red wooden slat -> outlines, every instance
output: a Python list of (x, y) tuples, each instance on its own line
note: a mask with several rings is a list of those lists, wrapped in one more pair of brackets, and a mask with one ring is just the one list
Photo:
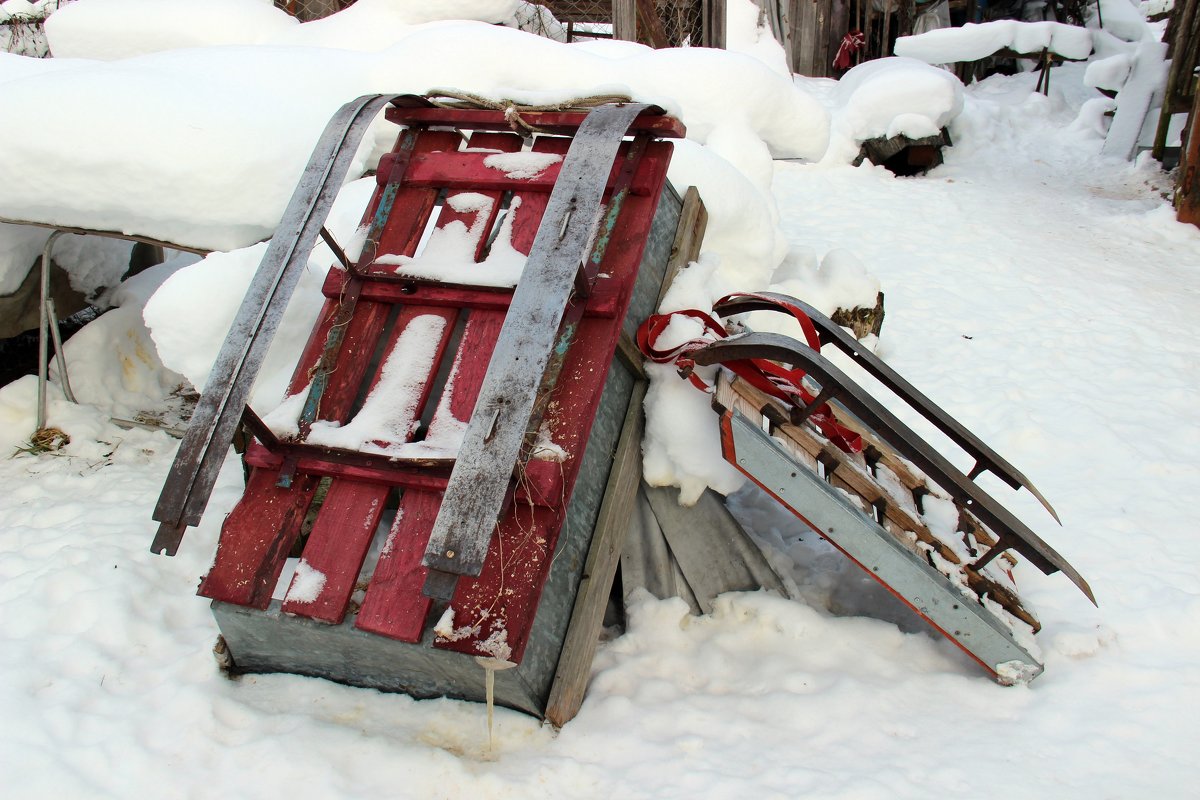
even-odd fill
[[(508, 660), (519, 661), (525, 649), (565, 514), (567, 496), (559, 507), (552, 510), (516, 503), (502, 520), (493, 539), (480, 576), (474, 580), (460, 579), (451, 606), (456, 612), (455, 627), (480, 626), (478, 631), (454, 641), (436, 641), (437, 647), (472, 654), (494, 654), (502, 632)], [(620, 332), (618, 320), (584, 319), (580, 323), (545, 415), (553, 441), (569, 455), (560, 466), (566, 487), (573, 487)], [(599, 270), (612, 276), (622, 287), (621, 318), (627, 308), (657, 203), (658, 196), (628, 198)], [(671, 145), (651, 142), (644, 157), (651, 160), (660, 176), (665, 176)]]
[[(339, 624), (343, 618), (381, 513), (391, 490), (387, 484), (361, 482), (337, 478), (332, 483), (304, 548), (303, 559), (308, 568), (324, 575), (322, 587), (313, 595), (303, 593), (293, 600), (291, 588), (283, 605), (283, 611)], [(428, 368), (431, 374), (435, 374), (457, 317), (457, 311), (449, 309), (427, 309), (408, 307), (399, 314), (385, 345), (384, 356), (371, 382), (371, 391), (377, 387), (387, 360), (403, 333), (414, 319), (430, 315), (440, 316), (445, 324)], [(415, 411), (418, 416), (431, 393), (431, 382), (427, 380), (415, 402)]]
[[(542, 172), (527, 178), (511, 177), (502, 170), (487, 166), (486, 161), (492, 154), (479, 152), (443, 151), (413, 156), (403, 177), (403, 185), (415, 188), (439, 187), (452, 190), (493, 191), (551, 192), (561, 170), (562, 161), (548, 165)], [(637, 170), (631, 184), (631, 192), (636, 195), (645, 195), (654, 190), (653, 178), (647, 170)], [(378, 183), (382, 185), (387, 183), (395, 155), (389, 153), (381, 160), (376, 177)], [(608, 179), (606, 191), (610, 191), (620, 169), (618, 162), (613, 168)]]
[[(343, 461), (336, 456), (346, 457), (344, 453), (314, 448), (296, 461), (296, 472), (331, 477), (343, 477), (357, 481), (440, 492), (444, 490), (453, 460), (414, 459), (409, 462), (395, 462), (385, 456), (369, 456)], [(259, 443), (251, 443), (244, 458), (249, 466), (278, 471), (284, 462), (283, 456), (269, 451)]]
[[(287, 557), (295, 542), (318, 481), (316, 476), (297, 474), (289, 490), (275, 486), (279, 474), (255, 469), (238, 506), (223, 525), (216, 558), (198, 593), (233, 603), (265, 608)], [(320, 419), (346, 421), (390, 307), (384, 303), (359, 303), (339, 353), (337, 378), (322, 398)], [(398, 252), (411, 253), (438, 192), (427, 189), (399, 189), (391, 219), (410, 218), (405, 240), (397, 242)], [(450, 132), (422, 132), (414, 147), (415, 153), (457, 146), (458, 136)], [(308, 383), (308, 365), (301, 360), (291, 382), (298, 390)], [(317, 354), (321, 340), (311, 336), (306, 358)], [(369, 220), (380, 199), (377, 190), (363, 221)], [(328, 313), (318, 327), (328, 328)]]
[[(472, 109), (398, 108), (387, 108), (385, 116), (390, 121), (405, 125), (420, 124), (457, 125), (467, 129), (479, 131), (507, 131), (512, 129), (502, 112)], [(573, 135), (589, 112), (524, 112), (519, 115), (528, 123), (544, 131), (560, 134)], [(686, 127), (677, 119), (667, 116), (645, 113), (638, 116), (630, 127), (630, 133), (648, 132), (664, 138), (683, 138), (686, 134)]]
[[(382, 254), (413, 255), (437, 198), (436, 188), (399, 188), (393, 208), (380, 236), (378, 251), (372, 255), (365, 248), (362, 255), (376, 257)], [(430, 131), (422, 133), (413, 152), (414, 156), (437, 151), (456, 151), (461, 143), (461, 137), (454, 131)], [(378, 186), (374, 195), (378, 197), (383, 188)]]
[(214, 563), (197, 593), (215, 600), (262, 609), (267, 607), (287, 556), (294, 544), (319, 480), (311, 476), (297, 475), (289, 490), (275, 486), (278, 472), (256, 469), (251, 472), (244, 495), (224, 522)]
[(406, 491), (401, 500), (396, 518), (370, 580), (366, 596), (355, 621), (355, 628), (408, 642), (420, 641), (430, 603), (421, 593), (426, 571), (422, 564), (425, 548), (440, 505), (441, 493), (421, 491)]
[[(358, 628), (405, 641), (420, 640), (430, 601), (422, 593), (426, 569), (420, 564), (442, 496), (406, 490), (390, 540), (394, 544), (381, 554), (355, 624)], [(441, 418), (447, 414), (458, 420), (467, 420), (472, 412), (490, 353), (503, 322), (504, 311), (474, 310), (467, 321), (443, 399), (431, 422), (431, 431), (447, 421)], [(471, 139), (471, 146), (510, 151), (520, 150), (521, 139), (511, 134), (476, 133)], [(460, 215), (447, 208), (439, 219), (439, 227), (460, 220), (470, 229), (473, 215)], [(492, 214), (499, 211), (500, 192), (483, 192), (493, 199)], [(489, 231), (492, 225), (490, 221), (482, 230)]]
[[(335, 479), (331, 484), (305, 547), (301, 563), (281, 607), (284, 612), (338, 624), (344, 617), (362, 564), (386, 503), (390, 487)], [(309, 570), (321, 575), (319, 586), (313, 591), (302, 579)]]

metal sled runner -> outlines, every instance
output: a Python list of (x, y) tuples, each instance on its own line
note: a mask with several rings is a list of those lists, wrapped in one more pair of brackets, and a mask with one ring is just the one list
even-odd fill
[[(1020, 472), (817, 310), (793, 298), (769, 293), (731, 295), (715, 304), (713, 313), (723, 318), (761, 309), (790, 313), (800, 324), (807, 342), (775, 334), (750, 332), (727, 334), (720, 322), (698, 311), (679, 312), (702, 321), (716, 340), (698, 339), (664, 352), (654, 348), (653, 341), (672, 315), (655, 315), (639, 333), (639, 343), (649, 358), (676, 362), (687, 377), (695, 365), (724, 364), (730, 371), (719, 374), (712, 405), (720, 416), (723, 455), (734, 466), (959, 647), (1001, 683), (1024, 682), (1043, 670), (1022, 640), (1038, 630), (1041, 624), (1023, 605), (1011, 576), (1012, 549), (1046, 573), (1062, 572), (1094, 603), (1091, 587), (1068, 562), (973, 481), (989, 470), (1012, 487), (1028, 489), (1057, 520), (1048, 502)], [(820, 354), (821, 348), (832, 343), (977, 460), (969, 476), (958, 471), (949, 461)]]

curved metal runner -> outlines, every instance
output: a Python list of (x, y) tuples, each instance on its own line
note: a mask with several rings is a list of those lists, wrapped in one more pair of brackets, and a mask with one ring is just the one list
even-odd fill
[(367, 128), (384, 107), (410, 95), (365, 95), (342, 106), (327, 125), (314, 150), (255, 275), (218, 356), (161, 493), (152, 518), (161, 523), (151, 547), (152, 552), (174, 556), (187, 527), (199, 523), (259, 372), (284, 312)]
[(973, 479), (985, 471), (990, 471), (1014, 489), (1026, 488), (1058, 523), (1062, 524), (1057, 513), (1038, 489), (1017, 469), (969, 430), (937, 405), (829, 318), (807, 303), (786, 295), (766, 291), (732, 296), (714, 306), (714, 314), (723, 317), (760, 310), (782, 311), (781, 306), (792, 305), (800, 309), (811, 319), (823, 344), (833, 344), (930, 422), (976, 460), (976, 465), (968, 477)]
[(913, 431), (819, 353), (789, 337), (777, 334), (751, 332), (716, 341), (689, 354), (696, 364), (705, 365), (754, 358), (764, 358), (800, 367), (821, 386), (822, 394), (851, 413), (946, 490), (954, 500), (966, 506), (997, 535), (999, 541), (972, 566), (978, 568), (1009, 548), (1015, 549), (1047, 575), (1060, 570), (1095, 604), (1095, 598), (1086, 580), (1058, 553), (1016, 517), (954, 466)]

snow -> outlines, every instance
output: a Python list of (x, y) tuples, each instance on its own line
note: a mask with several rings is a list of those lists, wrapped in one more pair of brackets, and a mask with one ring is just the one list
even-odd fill
[(562, 161), (562, 156), (557, 154), (526, 152), (518, 153), (499, 153), (488, 156), (484, 160), (485, 167), (498, 170), (504, 173), (507, 177), (515, 179), (530, 179), (538, 176), (551, 166)]
[(903, 135), (916, 139), (935, 135), (955, 119), (963, 107), (963, 90), (961, 82), (951, 73), (910, 58), (892, 57), (865, 62), (848, 71), (834, 89), (830, 144), (823, 161), (839, 163), (854, 160), (862, 140)]
[(419, 403), (424, 382), (433, 367), (446, 324), (444, 316), (424, 315), (411, 320), (403, 331), (383, 368), (378, 384), (372, 389), (359, 412), (344, 426), (322, 421), (315, 423), (306, 441), (332, 447), (390, 454), (411, 436), (418, 423)]
[(1013, 20), (998, 20), (984, 23), (969, 23), (957, 28), (941, 28), (913, 36), (897, 37), (894, 48), (895, 55), (917, 59), (929, 64), (938, 64), (978, 60), (989, 56), (1002, 49), (1024, 54), (1039, 54), (1045, 49), (1066, 59), (1085, 60), (1092, 51), (1092, 32), (1086, 28), (1054, 22), (1024, 22)]
[[(0, 150), (11, 167), (0, 189), (0, 217), (131, 232), (201, 248), (227, 250), (246, 246), (269, 236), (325, 123), (342, 103), (368, 92), (421, 92), (450, 85), (490, 96), (552, 102), (599, 93), (624, 92), (680, 113), (693, 138), (732, 160), (755, 148), (779, 156), (817, 158), (826, 150), (826, 114), (819, 104), (751, 56), (700, 49), (667, 50), (585, 49), (478, 22), (395, 23), (385, 2), (360, 3), (324, 21), (337, 29), (291, 41), (277, 36), (268, 44), (178, 49), (104, 62), (75, 60), (71, 69), (18, 69), (23, 78), (0, 83), (0, 102), (14, 118), (39, 120), (39, 137), (27, 137), (16, 125), (0, 128)], [(350, 173), (359, 175), (375, 152), (369, 139)], [(88, 138), (78, 137), (79, 120), (88, 120)], [(106, 0), (82, 0), (75, 9)], [(370, 38), (387, 35), (386, 46)], [(298, 32), (317, 22), (292, 27)]]
[[(680, 143), (671, 177), (699, 186), (712, 215), (705, 251), (668, 293), (668, 307), (702, 307), (727, 291), (783, 286), (825, 304), (887, 293), (887, 316), (877, 350), (892, 366), (1031, 476), (1065, 521), (1056, 529), (1031, 495), (980, 480), (1074, 563), (1093, 585), (1101, 606), (1093, 609), (1062, 576), (1044, 576), (1021, 560), (1013, 573), (1041, 620), (1046, 673), (1024, 687), (995, 687), (951, 644), (930, 634), (838, 553), (746, 487), (729, 504), (789, 570), (800, 600), (747, 592), (722, 596), (708, 616), (690, 617), (683, 601), (636, 598), (626, 633), (600, 647), (582, 713), (558, 734), (521, 715), (498, 709), (495, 751), (489, 754), (483, 706), (444, 700), (418, 701), (287, 674), (222, 678), (211, 655), (216, 623), (194, 585), (210, 564), (221, 519), (241, 495), (241, 465), (231, 455), (205, 517), (172, 559), (149, 554), (152, 508), (178, 443), (162, 432), (118, 429), (108, 417), (170, 411), (176, 380), (200, 385), (264, 245), (174, 261), (127, 282), (112, 297), (117, 306), (67, 343), (79, 407), (51, 391), (50, 421), (72, 437), (60, 452), (0, 458), (0, 709), (0, 769), (7, 797), (185, 797), (267, 796), (342, 798), (402, 794), (415, 797), (921, 798), (970, 795), (1029, 798), (1186, 797), (1196, 781), (1200, 726), (1187, 710), (1200, 704), (1200, 546), (1185, 506), (1200, 484), (1200, 436), (1194, 423), (1200, 336), (1191, 298), (1200, 290), (1200, 231), (1177, 223), (1163, 196), (1169, 183), (1153, 164), (1101, 157), (1103, 99), (1084, 85), (1084, 65), (1056, 67), (1049, 98), (1033, 92), (1034, 75), (990, 79), (957, 91), (906, 65), (886, 80), (899, 95), (908, 79), (933, 87), (887, 109), (947, 122), (955, 144), (925, 179), (899, 179), (880, 168), (830, 158), (817, 163), (777, 163), (765, 116), (780, 85), (771, 71), (734, 55), (721, 62), (762, 88), (726, 107), (729, 119), (689, 100), (697, 140)], [(315, 77), (356, 61), (355, 53), (260, 47), (172, 52), (78, 69), (81, 104), (100, 73), (117, 89), (144, 80), (149, 60), (164, 88), (212, 71), (214, 98), (237, 84), (232, 74), (254, 59), (287, 59)], [(656, 402), (683, 423), (684, 436), (650, 432), (712, 474), (685, 474), (687, 492), (731, 478), (711, 456), (717, 430), (705, 397), (667, 367), (654, 366)], [(332, 254), (317, 248), (254, 400), (267, 409), (282, 398), (294, 350), (305, 340)], [(174, 148), (164, 129), (147, 132), (142, 160), (115, 185), (131, 192), (213, 168), (203, 157), (174, 168), (159, 152)], [(11, 454), (32, 431), (36, 383), (27, 377), (0, 390), (0, 451)], [(624, 53), (595, 67), (594, 79), (620, 83), (630, 66), (716, 64), (719, 54), (653, 55)], [(352, 237), (373, 181), (345, 186), (329, 224), (340, 242)], [(228, 178), (225, 193), (193, 209), (195, 226), (224, 226), (225, 205), (251, 204), (236, 191), (266, 169)], [(45, 154), (40, 180), (58, 167), (116, 175), (121, 149), (82, 160), (65, 148)], [(465, 49), (519, 33), (446, 23), (411, 35), (466, 34)], [(825, 97), (836, 121), (846, 95), (831, 81), (803, 81), (808, 97)], [(653, 76), (698, 99), (711, 72)], [(647, 468), (670, 480), (679, 465), (648, 449)], [(0, 90), (70, 74), (75, 66), (0, 83)], [(51, 93), (25, 109), (52, 121), (60, 100)], [(88, 124), (118, 132), (112, 99)], [(111, 220), (140, 222), (145, 213), (128, 198)], [(240, 110), (259, 94), (249, 73), (247, 91), (226, 98)], [(45, 214), (60, 213), (69, 195), (46, 195)], [(905, 422), (942, 441), (911, 413), (892, 404)], [(576, 59), (534, 43), (529, 57)], [(493, 87), (510, 78), (496, 47)], [(12, 172), (33, 176), (21, 150)], [(837, 147), (862, 132), (844, 124)], [(488, 628), (502, 649), (504, 626)], [(212, 137), (234, 123), (213, 120)]]
[(297, 20), (264, 0), (206, 0), (198, 3), (192, 0), (84, 0), (63, 7), (48, 19), (45, 28), (51, 51), (56, 58), (71, 58), (112, 60), (172, 49), (213, 45), (253, 44), (274, 33), (297, 26)]
[(314, 568), (304, 559), (300, 559), (295, 568), (292, 580), (286, 596), (287, 601), (304, 604), (311, 603), (318, 598), (326, 583), (327, 577), (324, 573)]
[[(394, 265), (396, 273), (407, 276), (480, 286), (512, 287), (517, 284), (526, 263), (526, 255), (519, 252), (511, 245), (512, 227), (521, 207), (520, 198), (514, 198), (485, 259), (475, 262), (476, 249), (486, 233), (485, 229), (494, 200), (485, 195), (474, 193), (461, 193), (449, 198), (448, 204), (455, 212), (476, 214), (470, 228), (457, 220), (434, 230), (421, 250), (414, 256), (385, 255), (375, 258), (375, 265)], [(540, 164), (554, 163), (536, 159), (530, 162), (502, 161), (515, 169), (528, 173), (532, 169), (540, 171)]]

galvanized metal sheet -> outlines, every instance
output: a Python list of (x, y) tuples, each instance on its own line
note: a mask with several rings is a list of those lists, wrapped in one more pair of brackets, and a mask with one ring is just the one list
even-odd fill
[(733, 464), (850, 558), (1005, 684), (1030, 680), (1042, 671), (1042, 665), (1015, 641), (1010, 631), (978, 602), (959, 591), (952, 582), (847, 501), (837, 490), (795, 460), (789, 453), (743, 414), (728, 410), (722, 421), (733, 441)]

